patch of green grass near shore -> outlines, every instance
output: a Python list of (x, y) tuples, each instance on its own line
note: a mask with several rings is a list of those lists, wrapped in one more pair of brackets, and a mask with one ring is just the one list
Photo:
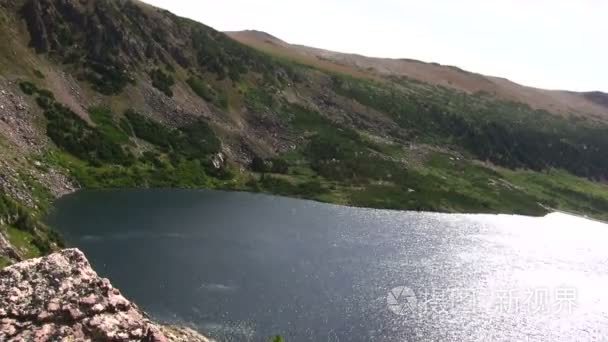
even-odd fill
[(308, 144), (281, 156), (289, 165), (289, 175), (270, 175), (253, 177), (248, 183), (250, 190), (305, 198), (334, 203), (365, 207), (394, 209), (470, 213), (508, 213), (537, 216), (547, 214), (546, 206), (571, 211), (599, 218), (606, 218), (605, 200), (608, 195), (608, 187), (570, 174), (564, 171), (539, 172), (523, 170), (514, 170), (482, 164), (467, 154), (435, 151), (431, 148), (426, 148), (423, 160), (414, 161), (406, 150), (384, 143), (379, 143), (365, 136), (334, 123), (315, 111), (292, 105), (279, 107), (279, 113), (288, 126), (296, 133), (308, 137)]
[(593, 182), (586, 179), (574, 176), (562, 170), (548, 170), (542, 173), (522, 170), (518, 171), (506, 170), (499, 171), (513, 184), (523, 189), (528, 193), (532, 194), (538, 198), (541, 203), (550, 208), (586, 215), (598, 219), (608, 221), (608, 185), (601, 183)]
[[(22, 205), (6, 195), (0, 193), (0, 217), (4, 221), (4, 226), (0, 227), (4, 231), (5, 235), (18, 250), (22, 256), (35, 257), (46, 254), (52, 250), (55, 246), (63, 246), (62, 240), (55, 232), (51, 230), (42, 222), (41, 217), (48, 208), (48, 204), (35, 208), (30, 208)], [(44, 198), (35, 198), (39, 203), (44, 202)], [(38, 192), (33, 192), (32, 195), (36, 196)]]
[[(354, 182), (348, 179), (329, 179), (319, 175), (315, 172), (302, 154), (292, 152), (282, 157), (290, 163), (290, 171), (288, 175), (269, 174), (254, 176), (248, 184), (248, 190), (312, 199), (324, 202), (364, 207), (409, 210), (417, 210), (462, 213), (498, 213), (540, 216), (549, 213), (547, 207), (579, 213), (600, 219), (608, 219), (608, 187), (579, 177), (573, 176), (564, 171), (552, 170), (545, 173), (523, 170), (512, 170), (486, 166), (480, 163), (447, 153), (433, 152), (420, 165), (408, 166), (394, 162), (392, 166), (397, 172), (389, 179), (382, 180), (381, 174)], [(306, 189), (313, 191), (304, 191), (306, 182), (315, 185)]]
[(0, 270), (6, 267), (11, 265), (12, 263), (9, 259), (1, 255), (0, 256)]
[(12, 246), (16, 248), (21, 256), (27, 259), (37, 257), (42, 255), (40, 248), (36, 247), (34, 234), (9, 226), (5, 231), (7, 232), (8, 238)]
[(180, 159), (174, 163), (164, 160), (159, 161), (157, 165), (151, 163), (139, 161), (127, 167), (118, 165), (93, 166), (62, 151), (55, 151), (47, 154), (47, 162), (69, 170), (73, 178), (82, 188), (93, 189), (128, 188), (150, 188), (154, 187), (161, 188), (217, 188), (231, 183), (231, 179), (222, 180), (208, 174), (208, 167), (204, 165), (198, 160)]

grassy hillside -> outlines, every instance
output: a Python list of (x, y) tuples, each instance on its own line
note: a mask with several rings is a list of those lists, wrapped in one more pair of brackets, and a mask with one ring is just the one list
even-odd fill
[[(492, 94), (495, 98), (505, 101), (523, 103), (535, 109), (543, 109), (565, 116), (578, 116), (593, 117), (604, 121), (608, 120), (608, 108), (606, 104), (606, 95), (600, 92), (580, 93), (568, 91), (538, 89), (521, 85), (510, 81), (506, 78), (483, 75), (453, 66), (402, 58), (398, 59), (365, 57), (361, 55), (337, 52), (299, 45), (290, 44), (264, 32), (248, 30), (246, 31), (225, 32), (233, 39), (267, 53), (330, 72), (377, 80), (398, 77), (404, 77), (427, 84), (444, 87), (469, 94), (482, 93)], [(450, 56), (435, 56), (439, 60), (447, 60)]]
[(184, 188), (213, 188), (264, 192), (365, 207), (453, 212), (543, 214), (552, 208), (572, 211), (602, 219), (608, 218), (607, 162), (602, 153), (608, 146), (607, 124), (584, 113), (568, 116), (497, 97), (490, 92), (470, 93), (397, 75), (370, 77), (309, 63), (286, 54), (277, 56), (249, 48), (208, 27), (135, 1), (92, 0), (76, 2), (41, 0), (0, 2), (0, 32), (3, 48), (0, 52), (0, 85), (2, 104), (0, 111), (0, 180), (4, 193), (0, 199), (0, 232), (13, 248), (0, 247), (0, 265), (41, 254), (61, 245), (60, 239), (39, 220), (52, 206), (52, 199), (73, 188), (177, 187)]

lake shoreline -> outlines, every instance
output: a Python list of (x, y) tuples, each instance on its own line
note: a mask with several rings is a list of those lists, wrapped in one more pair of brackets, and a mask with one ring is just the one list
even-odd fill
[[(512, 215), (534, 217), (543, 217), (552, 212), (561, 212), (585, 218), (592, 219), (582, 214), (555, 209), (545, 206), (539, 203), (538, 205), (547, 211), (543, 214), (533, 215), (520, 214), (514, 211), (507, 212), (499, 211), (480, 212), (478, 211), (465, 212), (461, 211), (421, 210), (409, 209), (396, 209), (388, 207), (379, 207), (361, 206), (354, 204), (349, 204), (319, 199), (312, 196), (305, 196), (291, 195), (265, 191), (257, 191), (249, 189), (218, 187), (185, 188), (179, 187), (126, 187), (124, 188), (76, 188), (72, 191), (63, 193), (54, 199), (51, 204), (65, 197), (81, 191), (108, 191), (151, 190), (156, 190), (160, 191), (167, 190), (182, 190), (203, 191), (207, 190), (218, 191), (229, 193), (243, 193), (256, 194), (279, 197), (289, 199), (295, 199), (309, 201), (317, 203), (333, 205), (350, 208), (380, 210), (385, 210), (399, 212), (407, 212), (430, 213), (445, 214), (496, 215)], [(598, 222), (604, 222), (598, 219), (597, 219)]]

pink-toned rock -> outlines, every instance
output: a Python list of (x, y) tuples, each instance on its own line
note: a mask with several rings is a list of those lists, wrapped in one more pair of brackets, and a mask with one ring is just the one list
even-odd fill
[(95, 312), (96, 313), (100, 313), (104, 311), (105, 309), (105, 307), (101, 304), (99, 303), (92, 306), (91, 311)]
[(56, 302), (52, 302), (47, 305), (47, 310), (53, 312), (59, 310), (61, 306)]
[(99, 302), (99, 300), (97, 296), (93, 294), (90, 295), (84, 298), (80, 301), (81, 304), (90, 305), (90, 306), (94, 305)]
[(49, 341), (52, 337), (53, 336), (55, 331), (54, 326), (53, 324), (45, 324), (40, 328), (36, 330), (34, 335), (35, 339), (35, 341)]
[(83, 318), (84, 317), (84, 313), (81, 310), (74, 306), (70, 306), (67, 308), (67, 312), (69, 316), (72, 320), (77, 321)]
[(40, 312), (37, 317), (37, 320), (41, 322), (46, 321), (53, 317), (53, 314), (47, 311), (42, 311), (44, 312)]
[(3, 306), (0, 310), (0, 341), (106, 341), (125, 342), (129, 341), (160, 342), (210, 342), (207, 338), (189, 329), (161, 326), (151, 322), (139, 308), (121, 295), (119, 291), (112, 286), (109, 280), (100, 278), (90, 266), (83, 253), (76, 249), (68, 249), (42, 258), (27, 260), (8, 267), (0, 271), (0, 302)]
[(138, 338), (142, 338), (144, 336), (143, 332), (144, 331), (140, 328), (134, 330), (130, 332), (131, 337)]
[(167, 338), (164, 335), (158, 328), (154, 327), (150, 327), (148, 334), (147, 340), (150, 342), (168, 342)]

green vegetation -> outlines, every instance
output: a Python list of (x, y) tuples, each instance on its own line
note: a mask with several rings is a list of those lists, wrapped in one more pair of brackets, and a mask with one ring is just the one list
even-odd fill
[(328, 137), (336, 134), (351, 140), (359, 140), (358, 134), (351, 129), (337, 124), (333, 122), (318, 112), (298, 105), (284, 105), (279, 112), (279, 114), (294, 133), (305, 135), (318, 134), (316, 135)]
[(200, 79), (196, 77), (190, 77), (187, 81), (187, 83), (196, 94), (203, 99), (208, 102), (210, 102), (219, 107), (225, 110), (227, 110), (229, 106), (228, 98), (225, 92), (214, 88), (208, 84), (205, 83)]
[[(235, 83), (250, 73), (258, 73), (267, 81), (278, 85), (287, 83), (287, 78), (295, 78), (297, 74), (293, 68), (276, 61), (270, 57), (229, 38), (224, 34), (204, 25), (174, 15), (166, 11), (147, 11), (135, 2), (100, 0), (85, 6), (60, 3), (52, 3), (47, 7), (36, 6), (34, 1), (27, 1), (20, 12), (27, 25), (31, 40), (30, 44), (39, 53), (46, 53), (55, 60), (67, 65), (79, 79), (88, 81), (95, 90), (105, 95), (118, 95), (130, 83), (134, 83), (134, 76), (138, 73), (140, 65), (151, 65), (149, 75), (154, 86), (168, 96), (172, 96), (171, 88), (175, 81), (171, 74), (179, 74), (177, 67), (190, 71), (195, 75), (215, 75), (217, 80), (230, 80)], [(35, 72), (37, 78), (41, 73)]]
[(289, 170), (289, 166), (288, 162), (283, 159), (279, 158), (264, 159), (259, 157), (254, 157), (251, 163), (250, 167), (253, 172), (262, 173), (266, 173), (268, 172), (278, 174), (287, 174)]
[(154, 154), (155, 161), (146, 160), (146, 158), (141, 158), (131, 166), (127, 167), (115, 165), (94, 166), (63, 152), (55, 152), (47, 155), (47, 160), (50, 164), (57, 165), (70, 170), (72, 175), (82, 187), (90, 189), (125, 188), (169, 187), (180, 188), (208, 188), (219, 187), (225, 182), (213, 177), (208, 165), (198, 160), (190, 160), (180, 159), (172, 163), (168, 161), (166, 156)]
[(585, 214), (600, 219), (608, 221), (608, 186), (604, 184), (596, 183), (590, 181), (582, 178), (576, 177), (564, 171), (552, 170), (542, 173), (527, 171), (519, 171), (503, 170), (502, 173), (506, 179), (520, 188), (540, 199), (543, 204), (551, 208)]
[[(544, 206), (589, 213), (597, 217), (608, 217), (603, 212), (608, 191), (597, 191), (592, 195), (584, 195), (595, 183), (573, 176), (563, 179), (563, 173), (553, 171), (543, 174), (531, 171), (517, 171), (500, 168), (491, 168), (460, 154), (451, 152), (436, 152), (428, 148), (423, 148), (423, 158), (417, 162), (409, 163), (402, 161), (407, 154), (401, 149), (372, 142), (353, 130), (332, 122), (319, 113), (299, 106), (282, 105), (279, 111), (282, 118), (294, 132), (308, 136), (309, 143), (298, 150), (281, 158), (287, 165), (288, 176), (272, 175), (271, 161), (255, 157), (250, 166), (253, 172), (263, 173), (259, 180), (250, 180), (247, 185), (253, 190), (367, 207), (452, 212), (493, 213), (515, 213), (529, 215), (542, 215), (548, 211)], [(540, 185), (532, 176), (543, 178), (548, 182), (556, 181), (559, 185)], [(562, 175), (559, 182), (556, 175)], [(406, 161), (416, 161), (406, 157)]]
[(36, 77), (40, 79), (45, 79), (45, 75), (39, 70), (38, 69), (34, 69), (33, 72)]
[[(34, 96), (44, 112), (47, 119), (47, 133), (60, 150), (48, 154), (47, 161), (52, 165), (58, 165), (70, 171), (76, 181), (86, 188), (146, 187), (223, 187), (234, 178), (232, 171), (226, 168), (215, 168), (209, 158), (220, 150), (220, 142), (209, 125), (205, 121), (197, 120), (180, 128), (172, 128), (152, 120), (132, 110), (127, 110), (121, 119), (107, 108), (101, 107), (90, 108), (89, 114), (96, 126), (91, 126), (66, 107), (56, 103), (51, 93), (27, 82), (22, 82), (22, 90)], [(153, 146), (153, 150), (144, 152), (136, 159), (137, 149), (131, 137), (147, 141)]]
[(45, 91), (37, 90), (35, 94), (38, 105), (44, 110), (44, 114), (48, 121), (47, 126), (47, 134), (55, 144), (76, 156), (95, 164), (112, 163), (127, 165), (133, 162), (133, 156), (122, 148), (119, 141), (123, 139), (119, 131), (110, 125), (108, 115), (104, 109), (97, 108), (92, 111), (92, 117), (99, 122), (100, 128), (91, 127), (81, 118), (67, 107), (55, 102), (54, 97)]
[(38, 247), (36, 247), (35, 238), (31, 233), (11, 227), (8, 227), (6, 230), (9, 241), (11, 245), (15, 247), (22, 257), (27, 258), (25, 259), (34, 258), (43, 255)]
[(152, 85), (156, 88), (163, 92), (166, 96), (173, 97), (173, 92), (171, 88), (175, 83), (174, 78), (169, 74), (167, 74), (160, 69), (153, 69), (149, 74), (152, 81)]
[(301, 165), (307, 161), (303, 155), (291, 161), (291, 172), (286, 176), (265, 174), (258, 180), (250, 180), (248, 186), (252, 190), (364, 207), (468, 213), (514, 213), (526, 215), (543, 215), (549, 211), (543, 206), (589, 214), (602, 219), (607, 219), (608, 187), (604, 186), (598, 189), (596, 183), (553, 170), (545, 175), (530, 171), (513, 171), (506, 169), (493, 169), (474, 162), (445, 153), (431, 152), (420, 165), (408, 166), (399, 161), (392, 161), (388, 159), (371, 159), (361, 165), (374, 165), (374, 167), (358, 167), (348, 168), (349, 162), (336, 159), (329, 169), (318, 172)]
[(182, 135), (179, 136), (179, 144), (176, 145), (177, 153), (180, 153), (188, 158), (200, 158), (207, 155), (219, 152), (221, 143), (208, 124), (205, 121), (199, 120), (191, 124), (180, 128)]
[(212, 154), (219, 152), (221, 143), (207, 123), (201, 120), (199, 120), (178, 129), (171, 128), (151, 120), (134, 111), (130, 110), (125, 113), (126, 120), (122, 124), (123, 127), (130, 127), (135, 136), (157, 146), (164, 152), (171, 152), (173, 158), (182, 157), (189, 159), (200, 159)]
[(33, 213), (24, 207), (8, 197), (6, 195), (0, 194), (0, 218), (19, 229), (25, 231), (35, 231), (39, 222), (35, 221)]
[(536, 171), (554, 168), (564, 169), (576, 175), (596, 179), (604, 179), (608, 174), (608, 160), (603, 157), (603, 151), (608, 150), (608, 137), (604, 132), (606, 128), (583, 122), (575, 122), (538, 110), (534, 110), (525, 105), (495, 100), (482, 94), (471, 96), (441, 87), (424, 88), (417, 84), (401, 80), (399, 84), (388, 84), (345, 77), (335, 76), (333, 84), (336, 92), (377, 110), (390, 114), (400, 126), (410, 131), (413, 138), (419, 141), (445, 145), (453, 145), (472, 153), (478, 160), (488, 160), (498, 165), (510, 168), (528, 168)]
[(248, 107), (249, 108), (257, 112), (263, 112), (276, 107), (276, 103), (274, 97), (262, 87), (255, 87), (257, 88), (248, 89), (245, 95), (245, 101)]
[[(217, 75), (218, 80), (222, 80), (227, 77), (234, 82), (238, 82), (243, 74), (252, 71), (274, 78), (269, 76), (277, 66), (270, 57), (237, 42), (227, 37), (222, 33), (207, 28), (200, 25), (192, 26), (192, 45), (196, 53), (198, 64), (203, 71), (209, 72)], [(185, 19), (181, 19), (183, 23)]]
[[(133, 82), (129, 71), (125, 69), (125, 60), (120, 58), (119, 48), (123, 37), (118, 29), (110, 28), (111, 32), (103, 32), (105, 28), (101, 28), (100, 21), (108, 24), (108, 18), (115, 18), (124, 17), (129, 12), (128, 7), (133, 7), (132, 4), (124, 3), (119, 5), (104, 1), (98, 1), (82, 16), (83, 21), (76, 20), (62, 16), (70, 12), (64, 8), (54, 11), (50, 11), (43, 15), (33, 1), (27, 1), (22, 9), (21, 14), (25, 20), (31, 37), (31, 45), (40, 53), (49, 53), (65, 64), (69, 64), (79, 75), (83, 79), (88, 81), (96, 91), (106, 95), (112, 95), (120, 93), (128, 83)], [(41, 21), (37, 21), (33, 18), (40, 18)], [(83, 23), (91, 23), (88, 25), (80, 25)]]
[(268, 172), (270, 168), (266, 161), (262, 158), (255, 156), (252, 160), (251, 164), (250, 165), (251, 170), (255, 172), (262, 173)]
[(529, 215), (537, 215), (542, 214), (546, 211), (537, 204), (537, 198), (521, 190), (509, 185), (500, 174), (488, 168), (478, 165), (466, 160), (460, 160), (442, 153), (433, 153), (422, 166), (414, 167), (399, 171), (394, 165), (390, 169), (390, 163), (385, 162), (384, 168), (390, 170), (391, 180), (376, 184), (363, 190), (354, 192), (355, 202), (359, 205), (378, 207), (387, 207), (397, 209), (410, 209), (455, 212), (502, 212), (506, 213), (511, 212)]
[[(114, 57), (105, 56), (103, 60), (88, 60), (84, 65), (84, 70), (85, 79), (90, 82), (95, 90), (105, 95), (112, 95), (119, 94), (127, 85), (133, 81), (130, 74), (121, 67), (120, 62), (116, 61)], [(66, 62), (71, 62), (78, 58), (71, 55), (66, 58)]]
[(0, 255), (0, 270), (6, 267), (11, 265), (11, 261), (7, 258), (3, 256)]
[(200, 97), (206, 101), (210, 102), (214, 102), (217, 96), (212, 88), (207, 84), (206, 84), (198, 78), (194, 77), (190, 77), (187, 81), (188, 84), (195, 93)]
[(51, 251), (54, 245), (63, 246), (63, 243), (57, 234), (50, 230), (40, 221), (41, 213), (21, 205), (4, 194), (0, 194), (0, 219), (6, 224), (0, 227), (5, 233), (12, 245), (16, 247), (21, 256), (29, 258), (46, 254)]
[(29, 95), (33, 95), (37, 90), (37, 88), (33, 83), (25, 81), (26, 82), (20, 82), (19, 85), (21, 89), (25, 94)]
[(132, 133), (136, 137), (145, 140), (166, 150), (171, 149), (171, 141), (173, 136), (177, 135), (176, 130), (168, 127), (152, 120), (132, 110), (127, 110), (125, 113), (125, 118), (121, 121), (121, 125), (124, 131)]
[(288, 162), (281, 158), (273, 158), (269, 160), (271, 164), (270, 172), (278, 174), (287, 174), (289, 171), (289, 166)]
[(97, 126), (96, 127), (100, 132), (102, 136), (106, 137), (109, 140), (117, 144), (124, 144), (128, 143), (129, 139), (128, 135), (122, 128), (118, 126), (114, 116), (110, 109), (105, 107), (94, 107), (89, 109), (89, 113), (91, 118)]
[[(501, 176), (488, 168), (475, 165), (468, 161), (456, 162), (455, 158), (442, 154), (434, 154), (419, 167), (408, 167), (401, 162), (379, 154), (369, 144), (342, 132), (337, 132), (332, 135), (318, 135), (312, 138), (304, 153), (308, 156), (311, 168), (326, 180), (335, 182), (345, 189), (352, 205), (380, 208), (459, 212), (513, 212), (536, 215), (545, 211), (537, 205), (535, 198), (518, 190), (501, 187)], [(493, 187), (494, 178), (499, 183)]]
[(263, 175), (257, 183), (251, 183), (248, 185), (252, 188), (274, 194), (304, 198), (318, 199), (321, 195), (325, 194), (328, 190), (324, 188), (320, 181), (315, 179), (298, 182), (294, 182), (294, 180), (289, 178), (269, 175)]
[(219, 89), (214, 88), (197, 77), (191, 77), (186, 81), (194, 93), (204, 100), (212, 103), (222, 109), (227, 110), (229, 106), (227, 94)]

